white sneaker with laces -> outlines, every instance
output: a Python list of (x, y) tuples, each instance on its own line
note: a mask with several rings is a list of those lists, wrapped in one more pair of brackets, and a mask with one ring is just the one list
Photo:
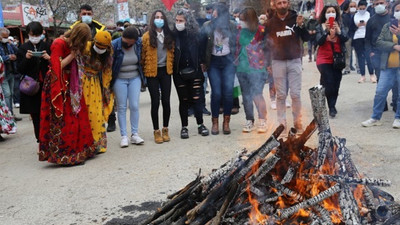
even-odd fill
[(395, 119), (392, 125), (392, 127), (396, 129), (400, 129), (400, 119)]
[(120, 147), (123, 148), (130, 146), (129, 145), (129, 141), (127, 136), (122, 136), (121, 138)]
[(290, 108), (291, 106), (291, 104), (288, 99), (286, 99), (286, 103), (285, 103), (287, 108)]
[(379, 121), (381, 120), (376, 120), (372, 118), (369, 119), (361, 123), (362, 126), (364, 127), (379, 126), (383, 124)]
[(250, 133), (253, 129), (254, 131), (255, 126), (254, 128), (254, 122), (251, 120), (247, 120), (244, 126), (243, 127), (243, 132)]
[(276, 110), (277, 108), (275, 99), (274, 101), (271, 101), (271, 109)]
[(267, 124), (266, 119), (261, 119), (260, 118), (258, 127), (257, 132), (259, 133), (263, 133), (267, 132)]
[(134, 144), (139, 145), (144, 144), (144, 140), (136, 133), (137, 134), (132, 134), (131, 139), (131, 143)]

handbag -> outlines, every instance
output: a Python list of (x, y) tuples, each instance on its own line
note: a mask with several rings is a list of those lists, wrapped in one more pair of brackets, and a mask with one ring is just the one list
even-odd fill
[(333, 53), (333, 68), (342, 71), (346, 66), (345, 54), (342, 52), (335, 52), (333, 43), (331, 41), (331, 45)]
[(185, 68), (179, 71), (179, 74), (183, 80), (192, 80), (196, 78), (197, 77), (197, 73), (196, 69), (195, 69), (192, 67), (189, 67)]
[(40, 85), (38, 81), (27, 75), (24, 75), (22, 80), (21, 81), (19, 86), (20, 92), (21, 92), (27, 95), (32, 96), (38, 93), (39, 89), (40, 89)]

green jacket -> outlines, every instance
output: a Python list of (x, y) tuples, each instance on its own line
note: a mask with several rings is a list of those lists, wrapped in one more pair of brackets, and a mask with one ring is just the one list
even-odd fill
[[(214, 31), (212, 21), (208, 21), (202, 26), (201, 30), (200, 45), (200, 60), (201, 64), (205, 64), (207, 68), (209, 68), (211, 60), (212, 51), (214, 46)], [(236, 24), (232, 21), (230, 21), (229, 30), (230, 28), (229, 43), (230, 51), (232, 55), (234, 55), (236, 50), (236, 38), (238, 30)]]
[(383, 70), (387, 68), (388, 59), (391, 52), (395, 50), (392, 48), (396, 45), (393, 41), (393, 35), (390, 31), (389, 29), (390, 23), (386, 23), (388, 24), (385, 24), (377, 40), (376, 44), (377, 50), (378, 48), (381, 52), (381, 62), (380, 66), (381, 70)]

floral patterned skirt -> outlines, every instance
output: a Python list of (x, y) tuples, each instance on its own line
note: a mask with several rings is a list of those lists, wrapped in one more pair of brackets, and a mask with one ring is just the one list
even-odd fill
[(16, 124), (10, 110), (9, 109), (6, 104), (2, 90), (1, 86), (0, 88), (0, 133), (12, 134), (16, 132)]

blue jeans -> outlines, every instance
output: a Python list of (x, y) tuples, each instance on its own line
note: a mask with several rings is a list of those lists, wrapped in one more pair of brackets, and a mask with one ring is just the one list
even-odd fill
[(210, 67), (208, 73), (209, 78), (211, 87), (211, 109), (212, 117), (215, 118), (219, 117), (219, 111), (221, 100), (223, 104), (224, 115), (231, 115), (231, 112), (233, 104), (233, 92), (235, 72), (235, 68), (233, 62), (233, 58), (230, 54), (226, 56), (212, 56), (211, 61)]
[(265, 84), (268, 77), (267, 73), (257, 72), (259, 73), (242, 73), (238, 72), (237, 75), (239, 81), (243, 99), (244, 110), (246, 116), (246, 120), (250, 120), (254, 121), (254, 117), (253, 100), (255, 104), (258, 112), (258, 119), (267, 119), (266, 115), (267, 113), (265, 100), (263, 96), (263, 89)]
[(1, 84), (1, 88), (2, 88), (5, 101), (6, 104), (9, 109), (14, 116), (13, 109), (13, 104), (14, 86), (14, 74), (6, 72), (4, 74), (4, 79), (2, 83)]
[(128, 79), (116, 79), (113, 89), (116, 97), (117, 103), (117, 113), (118, 123), (120, 128), (120, 132), (121, 136), (127, 136), (126, 114), (127, 108), (127, 101), (129, 101), (130, 118), (131, 130), (131, 134), (135, 134), (138, 133), (139, 115), (139, 101), (141, 85), (141, 80), (139, 76)]
[[(381, 71), (379, 82), (377, 83), (376, 92), (374, 99), (373, 112), (371, 118), (376, 120), (380, 120), (386, 104), (386, 100), (389, 90), (393, 88), (393, 94), (394, 96), (395, 94), (395, 89), (397, 88), (397, 95), (399, 95), (400, 94), (399, 89), (400, 91), (400, 68), (388, 68), (386, 69)], [(397, 109), (395, 115), (395, 119), (400, 119), (400, 98), (397, 98)], [(394, 89), (394, 84), (396, 87)]]

